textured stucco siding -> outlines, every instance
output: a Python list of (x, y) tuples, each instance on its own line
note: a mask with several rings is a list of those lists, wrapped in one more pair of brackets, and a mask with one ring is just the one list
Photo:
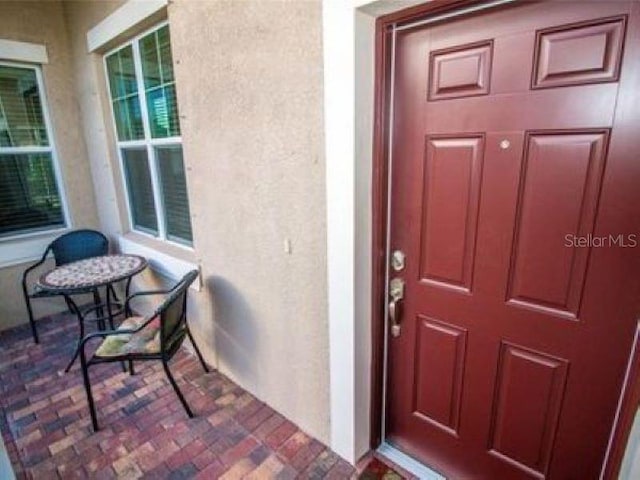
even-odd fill
[[(328, 440), (328, 333), (326, 295), (326, 243), (322, 105), (321, 10), (319, 2), (190, 2), (185, 0), (172, 4), (169, 10), (180, 107), (197, 257), (201, 260), (208, 287), (213, 291), (215, 330), (209, 340), (222, 368), (242, 384), (324, 440)], [(213, 318), (199, 317), (196, 322), (204, 332)], [(284, 240), (291, 239), (292, 254), (285, 253)]]
[[(80, 127), (80, 119), (71, 70), (71, 57), (63, 8), (61, 3), (53, 1), (33, 2), (15, 2), (1, 1), (0, 6), (0, 38), (10, 40), (44, 44), (47, 49), (49, 62), (42, 66), (44, 84), (54, 139), (57, 149), (72, 225), (93, 228), (99, 227), (89, 164), (87, 160), (87, 152)], [(25, 264), (0, 269), (0, 330), (28, 321), (22, 296), (20, 281)], [(33, 303), (37, 314), (65, 309), (64, 301), (58, 300), (40, 300)]]

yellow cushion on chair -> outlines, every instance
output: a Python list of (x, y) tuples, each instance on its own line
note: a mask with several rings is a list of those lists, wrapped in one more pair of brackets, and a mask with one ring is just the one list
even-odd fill
[[(132, 334), (131, 333), (115, 334), (106, 337), (96, 351), (95, 357), (110, 357), (131, 354), (151, 354), (160, 352), (160, 320), (156, 317), (140, 331)], [(135, 316), (125, 319), (117, 330), (128, 329), (133, 329), (137, 328), (144, 323), (145, 317)]]

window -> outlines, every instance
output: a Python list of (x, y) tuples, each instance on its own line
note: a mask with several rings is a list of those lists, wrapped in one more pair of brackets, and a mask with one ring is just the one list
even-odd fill
[(119, 152), (127, 195), (129, 213), (132, 229), (163, 239), (189, 245), (193, 243), (180, 133), (180, 129), (168, 25), (166, 24), (136, 38), (105, 56), (106, 71)]
[(38, 67), (16, 64), (0, 63), (0, 238), (4, 238), (34, 232), (58, 229), (67, 226), (65, 207), (63, 203), (53, 144), (45, 111), (41, 74)]

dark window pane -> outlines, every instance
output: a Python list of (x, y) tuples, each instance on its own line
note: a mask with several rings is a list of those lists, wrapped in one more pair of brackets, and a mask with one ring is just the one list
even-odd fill
[(0, 155), (0, 236), (31, 231), (65, 226), (62, 204), (54, 173), (52, 159), (50, 153), (33, 153), (35, 154)]
[(119, 141), (135, 140), (144, 138), (144, 132), (140, 107), (138, 96), (137, 95), (126, 98), (113, 101), (113, 106), (117, 132)]
[(155, 32), (141, 39), (139, 44), (144, 80), (145, 88), (147, 89), (158, 86), (162, 83), (162, 80), (160, 72), (160, 60), (158, 54), (156, 36)]
[(133, 50), (130, 45), (121, 49), (107, 57), (107, 69), (109, 78), (109, 82), (112, 99), (120, 98), (129, 95), (137, 93), (137, 87), (133, 57)]
[(192, 239), (189, 205), (181, 146), (171, 146), (167, 147), (157, 147), (156, 155), (161, 186), (161, 192), (168, 239), (191, 243)]
[(137, 87), (132, 47), (127, 46), (107, 57), (107, 68), (111, 95), (115, 119), (118, 140), (122, 141), (142, 139), (144, 135), (141, 110)]
[(158, 30), (142, 38), (139, 42), (145, 89), (150, 89), (164, 84), (173, 82), (173, 68), (172, 61), (171, 46), (168, 26), (164, 26)]
[(0, 66), (0, 146), (10, 147), (25, 146), (47, 146), (48, 142), (35, 70), (27, 68)]
[(164, 138), (180, 135), (180, 131), (172, 62), (170, 38), (168, 26), (165, 26), (143, 38), (139, 41), (150, 128), (152, 138)]
[(157, 39), (163, 83), (168, 83), (174, 81), (173, 72), (173, 68), (171, 48), (169, 30), (168, 26), (166, 26), (157, 31)]
[(158, 231), (151, 176), (146, 149), (141, 148), (122, 149), (122, 154), (125, 174), (130, 203), (130, 209), (134, 228), (157, 235)]
[(166, 86), (147, 92), (147, 105), (149, 112), (149, 120), (151, 132), (153, 138), (165, 138), (180, 135), (180, 129), (178, 115), (177, 103), (174, 84)]
[(108, 80), (110, 93), (112, 99), (118, 98), (124, 94), (120, 91), (119, 78), (119, 57), (117, 52), (107, 57), (106, 56), (106, 61)]

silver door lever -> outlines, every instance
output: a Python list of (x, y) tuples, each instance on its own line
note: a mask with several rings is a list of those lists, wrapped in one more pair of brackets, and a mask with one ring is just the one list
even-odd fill
[(391, 335), (394, 337), (398, 337), (401, 333), (400, 319), (401, 317), (401, 309), (400, 302), (404, 296), (404, 281), (399, 278), (395, 278), (390, 281), (389, 290), (389, 295), (391, 299), (388, 305), (388, 313), (391, 330)]

